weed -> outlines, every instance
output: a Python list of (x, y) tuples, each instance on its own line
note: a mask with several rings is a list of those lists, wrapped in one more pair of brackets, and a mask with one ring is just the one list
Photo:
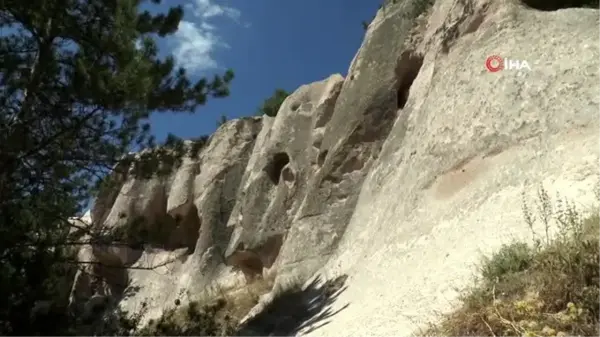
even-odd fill
[[(463, 303), (459, 309), (443, 317), (440, 323), (431, 326), (425, 333), (429, 335), (442, 335), (535, 336), (600, 335), (599, 314), (600, 279), (599, 272), (600, 257), (599, 240), (600, 219), (597, 213), (584, 217), (573, 204), (560, 198), (553, 204), (546, 190), (542, 187), (538, 190), (535, 216), (527, 204), (523, 202), (523, 212), (526, 224), (531, 228), (534, 240), (533, 246), (517, 242), (504, 246), (496, 253), (484, 260), (481, 269), (481, 283), (475, 287), (466, 290), (461, 299)], [(538, 219), (545, 226), (541, 236), (533, 228)], [(556, 235), (550, 234), (554, 223), (558, 230)]]

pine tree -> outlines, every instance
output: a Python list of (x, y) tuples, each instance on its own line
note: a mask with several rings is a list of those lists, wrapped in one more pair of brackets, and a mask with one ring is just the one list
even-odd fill
[[(67, 219), (80, 211), (85, 202), (112, 171), (119, 160), (130, 161), (137, 169), (134, 173), (146, 176), (157, 174), (158, 160), (176, 163), (183, 153), (183, 143), (174, 136), (167, 138), (166, 149), (145, 152), (144, 156), (132, 157), (128, 151), (155, 146), (148, 120), (152, 113), (193, 112), (211, 97), (227, 97), (233, 73), (230, 69), (224, 75), (192, 82), (183, 68), (177, 68), (173, 58), (159, 59), (156, 39), (174, 34), (183, 15), (182, 7), (171, 7), (167, 13), (155, 14), (140, 11), (142, 0), (5, 0), (0, 3), (0, 151), (0, 334), (21, 334), (52, 333), (29, 321), (29, 312), (35, 301), (57, 295), (56, 273), (66, 273), (64, 263), (70, 248), (66, 241), (70, 226)], [(151, 0), (156, 5), (161, 0)]]
[(227, 116), (224, 114), (222, 114), (218, 121), (216, 123), (217, 128), (218, 128), (226, 123), (228, 120)]
[(266, 115), (272, 117), (276, 116), (280, 108), (284, 101), (290, 94), (286, 91), (282, 89), (276, 89), (271, 97), (270, 97), (264, 101), (257, 111), (256, 115)]

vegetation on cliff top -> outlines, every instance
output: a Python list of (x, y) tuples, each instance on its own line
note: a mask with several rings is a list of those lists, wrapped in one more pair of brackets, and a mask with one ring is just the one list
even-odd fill
[(271, 97), (267, 98), (258, 109), (256, 113), (258, 115), (266, 115), (270, 117), (276, 116), (281, 106), (285, 100), (290, 94), (286, 91), (282, 89), (276, 89)]

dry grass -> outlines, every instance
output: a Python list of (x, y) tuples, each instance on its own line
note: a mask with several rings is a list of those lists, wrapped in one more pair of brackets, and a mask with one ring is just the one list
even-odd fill
[(272, 288), (273, 284), (273, 280), (258, 279), (244, 288), (233, 290), (221, 296), (227, 300), (222, 313), (225, 313), (234, 319), (235, 322), (238, 322), (248, 314), (250, 310), (258, 303), (260, 296), (269, 292)]
[(195, 301), (182, 301), (186, 291), (181, 291), (173, 307), (164, 311), (159, 319), (151, 319), (146, 324), (142, 324), (148, 308), (145, 301), (140, 308), (131, 314), (116, 308), (98, 325), (92, 326), (86, 330), (78, 329), (76, 335), (127, 336), (189, 336), (278, 335), (292, 335), (302, 328), (311, 324), (322, 324), (337, 312), (333, 312), (329, 307), (343, 289), (346, 276), (341, 276), (321, 284), (318, 277), (305, 287), (297, 280), (292, 281), (293, 286), (278, 294), (270, 305), (240, 326), (240, 321), (258, 304), (261, 296), (272, 291), (274, 279), (259, 278), (242, 287), (223, 288), (219, 286), (207, 287), (202, 294), (195, 294)]
[(212, 292), (200, 301), (193, 301), (186, 305), (173, 308), (165, 311), (161, 317), (155, 320), (150, 320), (148, 324), (133, 335), (142, 336), (229, 336), (235, 334), (238, 329), (238, 323), (258, 302), (260, 296), (271, 290), (272, 282), (260, 278), (242, 288), (225, 291)]
[[(533, 247), (520, 242), (505, 246), (490, 258), (485, 260), (481, 267), (481, 282), (477, 287), (467, 290), (462, 298), (463, 304), (459, 309), (443, 317), (440, 323), (431, 326), (424, 335), (462, 336), (600, 336), (599, 314), (600, 279), (599, 274), (600, 255), (599, 242), (600, 219), (597, 213), (584, 218), (572, 205), (562, 201), (552, 206), (547, 193), (541, 188), (538, 194), (540, 201), (537, 205), (538, 217), (534, 218), (528, 206), (524, 204), (525, 219), (532, 229), (535, 243)], [(543, 222), (546, 229), (541, 236), (533, 231), (533, 224), (537, 219)], [(558, 225), (558, 235), (550, 235), (552, 221)]]

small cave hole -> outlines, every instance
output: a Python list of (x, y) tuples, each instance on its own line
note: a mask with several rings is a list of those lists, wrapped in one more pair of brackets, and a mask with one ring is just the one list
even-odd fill
[(251, 251), (246, 250), (242, 251), (237, 251), (230, 256), (226, 260), (226, 264), (232, 266), (236, 269), (242, 271), (247, 281), (250, 282), (258, 277), (262, 276), (263, 267), (264, 267), (263, 263), (260, 258), (259, 255)]
[(286, 152), (281, 152), (274, 155), (271, 161), (266, 166), (265, 170), (270, 179), (273, 184), (278, 184), (283, 169), (290, 161), (289, 157)]
[(465, 35), (470, 34), (478, 30), (480, 26), (481, 26), (485, 19), (485, 17), (482, 12), (478, 13), (477, 13), (468, 25), (464, 32)]
[(405, 51), (401, 56), (396, 67), (397, 87), (397, 109), (403, 109), (408, 101), (410, 90), (411, 87), (418, 74), (423, 63), (423, 57), (411, 51)]
[(293, 111), (297, 111), (300, 107), (300, 103), (298, 102), (294, 102), (293, 104), (292, 102), (291, 109)]
[(324, 151), (320, 151), (317, 158), (317, 164), (320, 168), (324, 163), (328, 153), (328, 150), (322, 150)]
[(598, 9), (600, 4), (600, 0), (522, 0), (521, 2), (528, 7), (538, 10), (543, 11), (555, 11), (560, 9), (571, 8), (591, 8)]
[(272, 267), (280, 253), (284, 238), (283, 234), (276, 234), (267, 238), (263, 243), (258, 245), (252, 249), (244, 249), (244, 245), (239, 245), (235, 252), (229, 256), (225, 258), (225, 264), (234, 267), (234, 269), (242, 271), (246, 279), (249, 283), (263, 276), (263, 269)]
[(282, 246), (284, 241), (284, 237), (280, 234), (275, 234), (277, 235), (270, 236), (260, 248), (260, 253), (259, 255), (263, 258), (261, 259), (264, 268), (271, 268), (279, 255)]
[(287, 167), (283, 169), (281, 175), (282, 179), (286, 182), (293, 182), (294, 180), (294, 174), (291, 168)]

